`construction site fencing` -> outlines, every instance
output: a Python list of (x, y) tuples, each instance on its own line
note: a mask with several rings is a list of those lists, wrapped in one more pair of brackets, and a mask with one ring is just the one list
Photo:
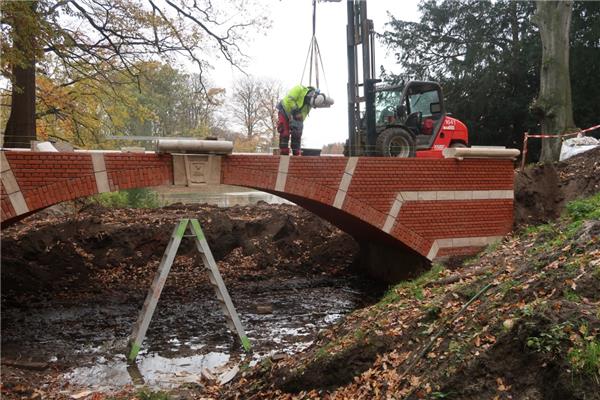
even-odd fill
[(561, 134), (552, 134), (554, 135), (540, 133), (538, 134), (530, 134), (527, 132), (524, 133), (523, 146), (522, 151), (521, 170), (523, 170), (525, 165), (528, 149), (528, 139), (531, 138), (541, 139), (548, 138), (560, 138), (563, 140), (570, 137), (580, 137), (585, 136), (586, 133), (599, 129), (600, 129), (600, 125), (596, 125), (591, 127), (581, 130), (574, 132), (567, 133)]

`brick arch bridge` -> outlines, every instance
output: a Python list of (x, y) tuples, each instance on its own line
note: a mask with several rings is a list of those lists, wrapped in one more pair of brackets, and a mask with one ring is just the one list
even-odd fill
[(504, 159), (412, 159), (353, 157), (298, 157), (255, 155), (234, 155), (224, 156), (105, 152), (54, 152), (2, 151), (1, 221), (4, 226), (34, 212), (60, 202), (104, 192), (132, 188), (174, 184), (190, 184), (208, 182), (243, 186), (275, 194), (291, 201), (326, 219), (358, 239), (398, 247), (431, 260), (439, 257), (472, 254), (511, 231), (513, 219), (513, 161)]

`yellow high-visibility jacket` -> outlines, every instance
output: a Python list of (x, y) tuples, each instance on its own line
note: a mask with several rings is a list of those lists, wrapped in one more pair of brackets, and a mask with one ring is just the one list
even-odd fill
[(289, 119), (293, 113), (301, 112), (303, 121), (307, 117), (309, 113), (311, 108), (309, 104), (304, 104), (304, 100), (306, 95), (309, 91), (314, 89), (310, 87), (306, 87), (302, 85), (297, 85), (291, 89), (285, 97), (281, 100), (280, 104), (283, 109), (288, 117)]

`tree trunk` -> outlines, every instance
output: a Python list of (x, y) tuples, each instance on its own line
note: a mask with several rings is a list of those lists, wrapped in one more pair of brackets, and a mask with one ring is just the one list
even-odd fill
[(34, 67), (23, 68), (14, 66), (13, 71), (14, 78), (12, 94), (12, 99), (10, 115), (8, 119), (4, 136), (4, 147), (9, 148), (29, 148), (31, 140), (36, 140), (35, 107), (35, 95), (36, 91)]
[[(524, 83), (527, 79), (527, 66), (523, 65), (522, 58), (523, 47), (520, 35), (519, 10), (519, 3), (516, 1), (511, 1), (509, 4), (511, 39), (511, 68), (509, 80), (511, 91), (511, 95), (516, 98), (522, 95)], [(512, 131), (510, 137), (505, 138), (505, 146), (510, 147), (518, 147), (523, 141), (523, 133), (525, 129), (525, 122), (529, 111), (525, 110), (520, 112), (513, 112), (512, 119)]]
[[(569, 35), (572, 10), (572, 1), (537, 1), (536, 22), (540, 30), (543, 51), (542, 56), (542, 64), (540, 74), (540, 92), (534, 108), (542, 119), (542, 132), (546, 134), (562, 134), (574, 128), (569, 67)], [(542, 142), (541, 162), (550, 162), (559, 160), (561, 142), (560, 138), (545, 138)]]
[[(30, 148), (30, 140), (36, 140), (35, 102), (36, 98), (35, 65), (35, 35), (30, 22), (35, 19), (28, 15), (17, 14), (14, 15), (12, 31), (14, 45), (26, 60), (12, 65), (13, 80), (12, 84), (11, 109), (4, 134), (4, 147), (9, 148), (21, 147)], [(31, 2), (28, 7), (21, 8), (25, 12), (35, 13), (37, 2)]]

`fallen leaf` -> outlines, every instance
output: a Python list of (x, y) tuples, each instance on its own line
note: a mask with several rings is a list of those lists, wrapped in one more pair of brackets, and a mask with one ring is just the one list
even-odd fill
[(506, 391), (507, 389), (507, 387), (505, 386), (503, 381), (502, 378), (497, 378), (496, 381), (498, 386), (497, 389), (502, 392)]
[(409, 380), (411, 386), (417, 386), (420, 382), (420, 378), (416, 376), (411, 376)]
[(86, 397), (92, 394), (93, 392), (89, 390), (87, 390), (74, 394), (73, 393), (70, 397), (75, 400), (81, 399)]

